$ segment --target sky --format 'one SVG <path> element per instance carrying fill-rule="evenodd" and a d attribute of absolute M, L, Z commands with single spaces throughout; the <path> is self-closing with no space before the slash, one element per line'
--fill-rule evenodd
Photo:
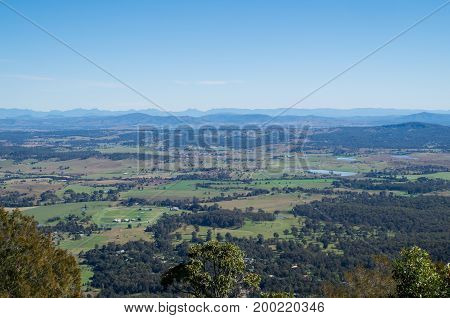
<path fill-rule="evenodd" d="M 75 1 L 45 0 L 38 1 L 0 0 L 0 108 L 28 108 L 36 110 L 95 108 L 117 110 L 155 108 L 148 100 L 124 86 L 4 6 L 5 2 L 134 89 L 168 111 L 176 111 L 192 108 L 203 110 L 222 107 L 257 108 L 277 108 L 290 106 L 447 1 L 441 0 L 351 0 L 203 1 L 79 0 Z M 450 109 L 450 4 L 443 9 L 299 104 L 296 108 L 356 108 L 363 107 L 437 109 Z"/>

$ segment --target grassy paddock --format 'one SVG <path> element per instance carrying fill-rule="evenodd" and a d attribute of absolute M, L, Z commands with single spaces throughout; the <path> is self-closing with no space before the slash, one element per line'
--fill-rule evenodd
<path fill-rule="evenodd" d="M 137 207 L 139 206 L 130 207 L 120 206 L 113 202 L 87 202 L 60 204 L 31 208 L 24 211 L 25 214 L 34 216 L 37 221 L 41 224 L 46 224 L 48 219 L 52 217 L 58 216 L 62 218 L 71 214 L 81 216 L 83 211 L 85 211 L 87 215 L 92 216 L 92 220 L 96 225 L 111 227 L 127 227 L 129 223 L 116 223 L 112 221 L 115 219 L 134 219 L 136 220 L 130 223 L 134 225 L 139 223 L 144 224 L 152 224 L 164 213 L 173 213 L 168 207 L 157 207 L 153 206 L 149 207 Z M 87 209 L 83 210 L 86 205 Z M 142 219 L 139 222 L 138 218 Z"/>
<path fill-rule="evenodd" d="M 432 179 L 441 179 L 450 180 L 450 172 L 439 172 L 437 173 L 430 174 L 414 175 L 407 175 L 406 177 L 411 180 L 416 180 L 421 177 L 424 177 Z"/>
<path fill-rule="evenodd" d="M 268 212 L 273 212 L 277 210 L 282 211 L 290 211 L 295 205 L 299 204 L 303 204 L 314 200 L 318 200 L 322 197 L 319 195 L 312 195 L 300 193 L 291 193 L 287 194 L 264 195 L 258 196 L 227 201 L 220 201 L 216 203 L 222 208 L 229 209 L 237 208 L 243 210 L 247 208 L 252 207 L 256 209 L 262 209 Z"/>
<path fill-rule="evenodd" d="M 290 230 L 292 226 L 296 226 L 301 229 L 302 218 L 295 218 L 291 213 L 281 213 L 275 221 L 266 221 L 256 222 L 247 220 L 241 228 L 219 228 L 213 229 L 211 227 L 200 226 L 200 230 L 198 234 L 198 237 L 205 238 L 208 229 L 212 229 L 214 238 L 217 233 L 224 235 L 228 232 L 235 237 L 255 237 L 259 234 L 261 234 L 266 238 L 272 238 L 274 233 L 278 233 L 280 235 L 280 239 L 293 239 L 292 234 L 284 235 L 283 232 L 286 229 Z M 183 235 L 183 240 L 191 240 L 191 234 L 194 230 L 194 226 L 188 225 L 180 228 L 173 233 L 178 232 Z"/>

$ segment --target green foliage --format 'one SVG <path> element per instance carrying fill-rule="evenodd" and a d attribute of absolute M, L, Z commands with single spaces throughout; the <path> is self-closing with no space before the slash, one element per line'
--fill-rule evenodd
<path fill-rule="evenodd" d="M 64 250 L 55 248 L 50 237 L 38 231 L 37 224 L 32 217 L 25 216 L 18 210 L 9 213 L 1 207 L 0 215 L 0 297 L 79 297 L 81 293 L 81 284 L 80 271 L 74 257 Z"/>
<path fill-rule="evenodd" d="M 448 297 L 448 287 L 446 288 L 445 279 L 439 274 L 437 266 L 432 262 L 431 258 L 427 252 L 415 246 L 415 247 L 404 249 L 401 252 L 399 257 L 393 262 L 393 276 L 397 283 L 397 292 L 399 297 L 416 298 L 443 297 Z"/>
<path fill-rule="evenodd" d="M 204 244 L 197 244 L 192 246 L 189 250 L 188 254 L 189 260 L 172 268 L 164 274 L 161 281 L 162 285 L 166 286 L 173 285 L 185 293 L 197 297 L 219 298 L 230 297 L 240 297 L 245 296 L 259 288 L 260 278 L 257 274 L 246 272 L 245 267 L 244 254 L 237 246 L 231 243 L 222 243 L 215 241 L 210 241 Z"/>
<path fill-rule="evenodd" d="M 398 257 L 392 262 L 386 257 L 382 256 L 375 257 L 375 267 L 370 269 L 359 266 L 353 270 L 344 273 L 345 282 L 342 284 L 335 284 L 328 282 L 322 285 L 325 297 L 366 297 L 370 298 L 381 297 L 398 297 L 403 298 L 450 297 L 450 265 L 440 263 L 436 264 L 432 262 L 430 255 L 424 250 L 418 247 L 403 249 Z"/>
<path fill-rule="evenodd" d="M 293 293 L 283 292 L 262 292 L 260 295 L 261 298 L 294 298 L 294 297 Z"/>
<path fill-rule="evenodd" d="M 373 269 L 370 269 L 359 266 L 352 271 L 344 272 L 345 284 L 339 284 L 325 283 L 323 286 L 323 292 L 326 297 L 337 298 L 383 298 L 395 296 L 396 290 L 396 285 L 394 280 L 392 277 L 392 266 L 390 260 L 384 256 L 375 256 L 374 259 L 375 265 Z"/>
<path fill-rule="evenodd" d="M 437 263 L 439 264 L 436 264 L 438 274 L 441 276 L 443 284 L 444 296 L 445 297 L 450 297 L 450 263 L 445 264 L 441 263 Z"/>

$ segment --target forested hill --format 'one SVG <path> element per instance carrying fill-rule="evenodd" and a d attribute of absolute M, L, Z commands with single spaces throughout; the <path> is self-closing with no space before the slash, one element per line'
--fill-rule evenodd
<path fill-rule="evenodd" d="M 400 124 L 374 127 L 345 127 L 333 129 L 312 135 L 310 139 L 314 144 L 322 146 L 331 146 L 351 148 L 393 148 L 406 149 L 423 148 L 450 149 L 450 127 L 438 125 L 413 122 Z"/>
<path fill-rule="evenodd" d="M 83 115 L 70 117 L 56 116 L 39 117 L 25 116 L 2 117 L 2 113 L 0 108 L 0 129 L 7 130 L 56 130 L 79 129 L 133 129 L 140 125 L 146 125 L 172 127 L 176 127 L 187 124 L 196 127 L 207 125 L 231 125 L 244 126 L 248 124 L 264 125 L 268 123 L 276 125 L 307 126 L 315 128 L 348 127 L 369 127 L 387 125 L 394 125 L 415 122 L 450 126 L 450 114 L 420 113 L 403 116 L 361 116 L 339 117 L 328 117 L 313 115 L 300 116 L 294 115 L 286 115 L 246 114 L 234 114 L 230 113 L 214 114 L 209 114 L 201 116 L 175 115 L 165 114 L 156 116 L 143 113 L 134 113 L 107 115 L 110 113 L 99 113 L 103 115 L 94 115 L 87 113 Z"/>

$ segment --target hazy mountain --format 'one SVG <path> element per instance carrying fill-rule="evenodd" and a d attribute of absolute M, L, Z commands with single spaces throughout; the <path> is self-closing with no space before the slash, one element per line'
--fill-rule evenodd
<path fill-rule="evenodd" d="M 90 109 L 79 108 L 63 111 L 56 110 L 48 111 L 37 111 L 25 109 L 12 109 L 0 108 L 0 119 L 9 118 L 28 117 L 35 118 L 58 117 L 87 117 L 120 116 L 135 113 L 139 113 L 154 116 L 170 116 L 170 114 L 178 116 L 200 117 L 212 115 L 232 114 L 239 115 L 248 115 L 285 116 L 313 116 L 337 118 L 358 117 L 406 116 L 421 113 L 445 114 L 450 115 L 450 110 L 438 110 L 428 111 L 417 109 L 390 109 L 368 108 L 342 109 L 321 108 L 315 109 L 303 109 L 299 108 L 287 109 L 283 108 L 273 109 L 251 109 L 229 108 L 220 108 L 203 111 L 195 109 L 189 109 L 182 111 L 168 113 L 160 110 L 152 108 L 140 110 L 133 110 L 133 109 L 122 111 L 102 110 L 94 108 Z"/>
<path fill-rule="evenodd" d="M 268 109 L 249 109 L 227 108 L 219 108 L 206 111 L 205 114 L 221 114 L 225 113 L 230 114 L 260 114 L 272 116 L 279 116 L 280 114 L 284 116 L 311 116 L 332 117 L 337 118 L 337 117 L 372 116 L 401 116 L 424 112 L 426 110 L 414 109 L 391 109 L 369 108 L 340 109 L 324 108 L 310 109 L 294 108 L 288 109 L 284 108 Z M 435 110 L 427 112 L 447 114 L 450 114 L 450 110 Z"/>
<path fill-rule="evenodd" d="M 404 121 L 419 122 L 427 123 L 431 123 L 443 125 L 450 125 L 450 115 L 437 114 L 428 112 L 420 112 L 422 113 L 413 114 L 405 116 L 401 119 Z"/>
<path fill-rule="evenodd" d="M 401 124 L 371 127 L 343 127 L 327 130 L 321 133 L 314 134 L 310 137 L 310 141 L 320 146 L 331 147 L 359 148 L 396 148 L 400 149 L 423 148 L 429 148 L 450 149 L 450 127 L 432 124 L 422 123 L 410 122 Z"/>
<path fill-rule="evenodd" d="M 133 128 L 139 125 L 172 126 L 189 123 L 195 125 L 201 124 L 203 122 L 193 117 L 159 116 L 154 116 L 138 113 L 133 113 L 117 116 L 95 116 L 71 117 L 69 121 L 66 117 L 56 117 L 34 118 L 25 117 L 0 119 L 0 124 L 3 129 L 28 129 L 49 130 L 72 129 L 116 129 Z"/>
<path fill-rule="evenodd" d="M 133 128 L 139 125 L 168 126 L 191 125 L 195 126 L 206 125 L 234 125 L 243 126 L 249 124 L 256 124 L 263 125 L 267 124 L 292 125 L 302 126 L 306 125 L 317 128 L 363 126 L 378 126 L 411 122 L 418 122 L 450 126 L 450 114 L 441 114 L 424 112 L 402 116 L 363 116 L 329 117 L 313 115 L 298 116 L 294 115 L 271 116 L 264 114 L 242 114 L 222 113 L 199 116 L 176 115 L 172 116 L 166 114 L 162 116 L 136 112 L 126 113 L 109 112 L 110 116 L 98 110 L 75 109 L 67 112 L 50 112 L 43 116 L 42 112 L 30 113 L 20 110 L 11 110 L 0 113 L 7 116 L 0 118 L 1 129 L 32 129 L 45 130 L 68 129 L 114 129 Z"/>

